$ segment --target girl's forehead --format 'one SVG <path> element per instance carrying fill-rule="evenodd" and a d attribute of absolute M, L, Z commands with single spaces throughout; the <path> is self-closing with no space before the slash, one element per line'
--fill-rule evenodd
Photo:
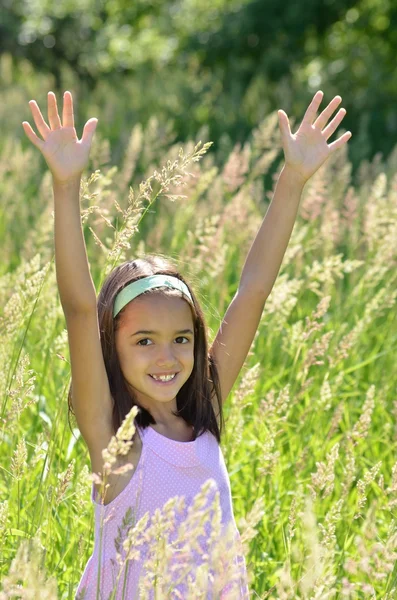
<path fill-rule="evenodd" d="M 191 327 L 193 323 L 192 311 L 187 301 L 179 297 L 166 296 L 158 294 L 143 294 L 127 304 L 120 316 L 120 327 L 126 326 L 143 325 L 157 324 L 157 328 L 167 329 L 171 324 L 175 323 L 182 326 L 185 322 L 186 327 Z"/>

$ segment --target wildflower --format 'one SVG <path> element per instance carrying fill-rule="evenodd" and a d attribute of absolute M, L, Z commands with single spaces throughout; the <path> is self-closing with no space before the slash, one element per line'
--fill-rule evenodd
<path fill-rule="evenodd" d="M 352 432 L 351 437 L 354 441 L 355 446 L 358 440 L 366 437 L 368 433 L 371 422 L 371 419 L 375 404 L 374 395 L 375 397 L 375 386 L 371 385 L 367 392 L 366 397 L 364 404 L 362 413 L 359 419 L 355 425 Z"/>
<path fill-rule="evenodd" d="M 335 480 L 334 467 L 339 454 L 339 443 L 336 443 L 326 457 L 326 462 L 316 462 L 317 469 L 317 473 L 311 473 L 312 483 L 313 484 L 308 486 L 312 493 L 313 498 L 316 498 L 316 491 L 324 490 L 323 497 L 329 496 L 332 492 L 334 487 L 334 478 Z"/>

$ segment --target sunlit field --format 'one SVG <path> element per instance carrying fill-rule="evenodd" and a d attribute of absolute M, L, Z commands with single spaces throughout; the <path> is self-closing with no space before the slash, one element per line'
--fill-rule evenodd
<path fill-rule="evenodd" d="M 346 149 L 337 152 L 306 185 L 292 237 L 243 371 L 225 405 L 225 428 L 222 448 L 230 477 L 236 522 L 241 534 L 249 573 L 252 598 L 288 600 L 298 599 L 397 599 L 397 396 L 397 310 L 397 150 L 384 163 L 378 155 L 372 163 L 363 163 L 353 177 Z M 67 404 L 70 370 L 66 329 L 55 281 L 51 176 L 38 152 L 6 121 L 12 113 L 11 124 L 28 118 L 27 101 L 35 95 L 41 101 L 51 83 L 38 79 L 28 98 L 17 84 L 6 89 L 0 112 L 6 133 L 0 144 L 0 242 L 0 390 L 1 394 L 0 479 L 0 598 L 72 599 L 94 544 L 89 454 L 73 419 L 68 425 Z M 237 288 L 244 260 L 270 202 L 273 184 L 282 164 L 276 112 L 265 117 L 244 147 L 218 148 L 207 139 L 205 128 L 186 144 L 175 143 L 169 127 L 154 117 L 145 128 L 132 123 L 126 148 L 117 164 L 112 160 L 108 140 L 101 136 L 101 112 L 80 117 L 98 116 L 99 123 L 82 191 L 82 217 L 92 274 L 98 290 L 108 271 L 119 262 L 148 253 L 169 255 L 199 295 L 207 320 L 211 342 Z"/>

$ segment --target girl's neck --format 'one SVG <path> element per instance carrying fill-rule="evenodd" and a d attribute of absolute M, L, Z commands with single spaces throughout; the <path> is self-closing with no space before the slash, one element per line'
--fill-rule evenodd
<path fill-rule="evenodd" d="M 155 431 L 168 438 L 177 441 L 191 441 L 193 437 L 194 432 L 194 428 L 190 425 L 185 422 L 183 418 L 179 418 L 171 424 L 167 424 L 157 423 L 151 426 Z"/>

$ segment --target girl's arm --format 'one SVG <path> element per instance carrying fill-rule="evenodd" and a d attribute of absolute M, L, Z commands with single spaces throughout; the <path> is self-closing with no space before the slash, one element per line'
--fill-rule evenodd
<path fill-rule="evenodd" d="M 53 180 L 55 222 L 54 226 L 55 232 L 55 258 L 57 283 L 63 310 L 66 316 L 70 313 L 89 311 L 96 307 L 96 294 L 89 269 L 88 261 L 81 223 L 80 210 L 80 177 L 65 182 Z"/>
<path fill-rule="evenodd" d="M 243 365 L 257 330 L 266 300 L 272 289 L 280 268 L 294 225 L 304 185 L 332 153 L 346 143 L 352 135 L 348 131 L 331 144 L 326 143 L 344 118 L 346 111 L 342 108 L 327 126 L 329 119 L 341 101 L 341 97 L 337 95 L 317 118 L 317 111 L 322 99 L 323 94 L 320 90 L 315 95 L 296 134 L 291 134 L 287 114 L 280 110 L 278 114 L 285 160 L 285 164 L 277 183 L 274 196 L 248 254 L 243 269 L 238 290 L 227 310 L 211 349 L 219 372 L 223 401 L 226 399 Z"/>
<path fill-rule="evenodd" d="M 96 306 L 96 295 L 89 269 L 80 216 L 80 203 L 79 196 L 81 175 L 88 161 L 91 144 L 97 123 L 97 119 L 90 119 L 85 126 L 82 140 L 78 140 L 74 126 L 72 95 L 67 91 L 64 96 L 63 117 L 62 125 L 59 117 L 55 95 L 49 91 L 48 98 L 48 115 L 50 127 L 45 122 L 37 103 L 33 100 L 29 103 L 36 126 L 44 140 L 38 137 L 27 122 L 23 123 L 24 130 L 31 141 L 42 153 L 53 175 L 54 206 L 55 218 L 55 255 L 57 280 L 60 297 L 65 316 L 69 313 L 91 309 Z"/>
<path fill-rule="evenodd" d="M 248 254 L 241 276 L 239 288 L 259 293 L 265 299 L 269 296 L 279 271 L 294 225 L 303 189 L 306 182 L 320 167 L 333 152 L 345 144 L 351 138 L 351 133 L 347 132 L 331 144 L 326 143 L 342 121 L 346 113 L 346 109 L 341 109 L 327 126 L 329 119 L 342 100 L 340 96 L 336 96 L 317 118 L 317 112 L 324 93 L 319 91 L 315 95 L 296 134 L 291 134 L 288 117 L 284 111 L 278 111 L 280 129 L 285 162 L 276 186 L 274 196 L 259 230 Z"/>
<path fill-rule="evenodd" d="M 275 188 L 275 193 L 245 261 L 238 290 L 246 290 L 256 294 L 263 298 L 264 303 L 272 289 L 280 268 L 295 222 L 302 193 L 306 180 L 298 173 L 284 164 Z"/>
<path fill-rule="evenodd" d="M 58 112 L 55 96 L 51 91 L 48 95 L 48 111 L 49 125 L 45 122 L 36 101 L 31 101 L 30 106 L 36 126 L 43 139 L 37 136 L 27 121 L 23 123 L 25 133 L 31 141 L 42 153 L 53 175 L 55 219 L 55 258 L 57 281 L 62 305 L 66 319 L 72 371 L 72 403 L 80 431 L 86 442 L 90 453 L 92 469 L 95 473 L 101 472 L 103 465 L 102 449 L 106 448 L 114 432 L 112 421 L 113 402 L 111 395 L 101 347 L 95 289 L 91 278 L 81 224 L 79 195 L 81 174 L 87 164 L 92 139 L 97 123 L 97 119 L 90 119 L 85 125 L 82 139 L 78 140 L 74 126 L 72 96 L 66 91 L 64 98 L 62 124 Z M 108 480 L 111 486 L 117 482 L 110 476 Z"/>

